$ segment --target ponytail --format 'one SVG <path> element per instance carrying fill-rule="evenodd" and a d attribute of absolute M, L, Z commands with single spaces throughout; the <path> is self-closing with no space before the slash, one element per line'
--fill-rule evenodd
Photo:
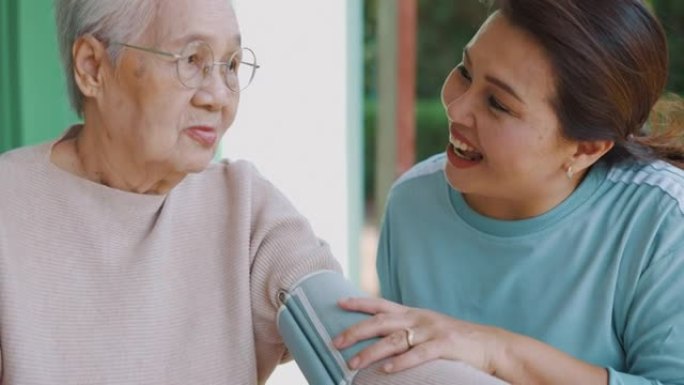
<path fill-rule="evenodd" d="M 626 149 L 633 157 L 644 160 L 653 159 L 660 159 L 668 162 L 684 170 L 684 100 L 676 94 L 669 94 L 662 97 L 656 104 L 651 113 L 643 135 L 636 135 L 627 140 Z"/>

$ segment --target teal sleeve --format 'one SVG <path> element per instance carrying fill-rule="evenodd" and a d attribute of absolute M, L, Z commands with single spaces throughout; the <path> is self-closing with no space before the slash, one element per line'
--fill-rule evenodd
<path fill-rule="evenodd" d="M 623 347 L 625 351 L 626 374 L 609 368 L 610 385 L 666 385 L 684 384 L 684 301 L 682 296 L 684 292 L 684 245 L 680 245 L 677 249 L 664 257 L 653 261 L 643 271 L 635 287 L 634 295 L 628 309 L 623 337 Z"/>
<path fill-rule="evenodd" d="M 390 244 L 390 231 L 391 221 L 390 204 L 388 203 L 384 216 L 381 227 L 376 259 L 376 269 L 378 276 L 381 296 L 393 302 L 402 303 L 401 298 L 400 291 L 397 284 L 397 278 L 390 257 L 391 253 Z"/>
<path fill-rule="evenodd" d="M 609 376 L 609 385 L 663 385 L 665 384 L 659 381 L 652 381 L 643 377 L 633 375 L 625 373 L 619 372 L 611 368 L 608 368 Z"/>

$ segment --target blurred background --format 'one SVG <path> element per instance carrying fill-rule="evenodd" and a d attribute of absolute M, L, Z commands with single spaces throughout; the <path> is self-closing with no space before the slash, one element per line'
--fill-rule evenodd
<path fill-rule="evenodd" d="M 238 117 L 224 140 L 219 157 L 248 158 L 291 199 L 311 221 L 315 231 L 328 242 L 350 278 L 368 292 L 378 293 L 374 267 L 377 232 L 387 191 L 397 177 L 415 163 L 443 150 L 447 142 L 447 122 L 438 96 L 444 78 L 459 61 L 463 48 L 490 11 L 478 0 L 390 0 L 300 1 L 233 0 L 241 25 L 244 44 L 255 50 L 261 66 L 253 84 L 242 96 Z M 0 152 L 57 138 L 77 117 L 70 111 L 57 52 L 51 0 L 0 0 Z M 668 34 L 671 53 L 670 92 L 684 94 L 684 0 L 647 0 L 662 20 Z M 305 384 L 295 365 L 290 364 L 279 369 L 268 385 Z"/>

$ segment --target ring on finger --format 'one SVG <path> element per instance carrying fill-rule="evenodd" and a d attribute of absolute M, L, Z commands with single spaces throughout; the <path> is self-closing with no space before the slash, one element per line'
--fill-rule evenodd
<path fill-rule="evenodd" d="M 406 340 L 408 347 L 408 349 L 411 349 L 414 345 L 414 341 L 415 333 L 413 329 L 408 327 L 403 329 L 406 331 Z"/>

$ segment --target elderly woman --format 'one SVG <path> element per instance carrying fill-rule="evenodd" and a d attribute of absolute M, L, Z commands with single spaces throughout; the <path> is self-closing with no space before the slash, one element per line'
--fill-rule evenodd
<path fill-rule="evenodd" d="M 326 245 L 315 237 L 309 226 L 284 197 L 247 162 L 210 163 L 220 139 L 234 119 L 241 90 L 248 86 L 259 66 L 252 51 L 242 46 L 235 14 L 227 0 L 58 0 L 56 4 L 59 40 L 73 106 L 85 122 L 72 127 L 57 141 L 4 154 L 0 159 L 0 374 L 3 384 L 263 384 L 277 364 L 287 357 L 285 346 L 276 326 L 279 292 L 315 270 L 340 270 Z M 377 384 L 448 383 L 499 383 L 494 379 L 462 365 L 443 363 L 388 377 L 370 369 L 359 374 L 355 383 Z"/>
<path fill-rule="evenodd" d="M 377 315 L 342 334 L 336 342 L 340 349 L 357 340 L 375 336 L 387 336 L 349 361 L 357 369 L 384 357 L 399 355 L 386 363 L 388 372 L 400 370 L 434 358 L 461 360 L 514 384 L 647 385 L 684 384 L 684 128 L 674 112 L 657 106 L 668 78 L 667 39 L 658 21 L 640 0 L 499 0 L 500 9 L 487 20 L 463 52 L 463 59 L 446 78 L 441 95 L 450 126 L 445 131 L 446 151 L 414 167 L 393 186 L 386 210 L 377 263 L 383 297 L 395 302 L 372 299 L 342 301 L 342 307 Z"/>

